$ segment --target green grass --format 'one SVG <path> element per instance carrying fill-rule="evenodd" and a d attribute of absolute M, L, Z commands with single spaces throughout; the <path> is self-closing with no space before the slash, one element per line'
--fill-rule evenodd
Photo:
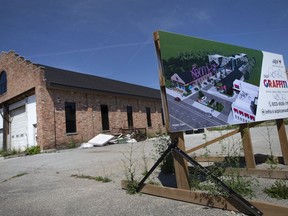
<path fill-rule="evenodd" d="M 31 155 L 40 154 L 40 150 L 41 152 L 40 147 L 41 146 L 30 146 L 32 147 L 28 147 L 25 151 L 25 152 L 27 155 Z"/>
<path fill-rule="evenodd" d="M 167 61 L 171 58 L 177 58 L 181 52 L 189 52 L 189 53 L 193 52 L 193 54 L 201 56 L 209 54 L 218 54 L 226 56 L 230 56 L 239 53 L 243 53 L 247 54 L 249 58 L 255 57 L 256 62 L 251 72 L 251 76 L 248 82 L 255 85 L 259 86 L 263 56 L 261 51 L 223 43 L 222 42 L 218 42 L 192 37 L 160 31 L 159 34 L 160 38 L 161 54 L 162 59 Z"/>
<path fill-rule="evenodd" d="M 1 150 L 0 153 L 1 156 L 6 157 L 13 155 L 15 155 L 19 153 L 19 151 L 18 153 L 15 149 L 10 151 L 5 151 Z"/>
<path fill-rule="evenodd" d="M 81 174 L 81 175 L 76 174 L 72 174 L 71 177 L 79 178 L 83 179 L 94 180 L 96 181 L 105 183 L 113 181 L 111 179 L 105 176 L 106 177 L 99 176 L 95 176 L 97 177 L 93 176 L 85 175 Z"/>
<path fill-rule="evenodd" d="M 14 176 L 13 176 L 10 178 L 3 181 L 2 180 L 2 184 L 4 182 L 10 181 L 9 180 L 23 176 L 29 174 L 25 172 L 22 173 L 20 173 Z"/>
<path fill-rule="evenodd" d="M 265 188 L 264 191 L 267 194 L 271 197 L 273 198 L 280 199 L 288 199 L 288 188 L 287 181 L 281 179 L 276 181 L 275 182 L 270 188 Z"/>

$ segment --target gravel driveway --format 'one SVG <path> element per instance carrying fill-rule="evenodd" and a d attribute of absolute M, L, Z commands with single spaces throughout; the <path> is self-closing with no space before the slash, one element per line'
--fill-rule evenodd
<path fill-rule="evenodd" d="M 112 145 L 87 149 L 76 149 L 64 150 L 52 153 L 46 153 L 32 156 L 18 157 L 7 159 L 0 158 L 0 215 L 17 215 L 21 216 L 36 215 L 51 215 L 55 216 L 72 215 L 109 215 L 131 215 L 135 216 L 146 215 L 181 215 L 185 216 L 222 215 L 235 215 L 235 213 L 218 209 L 213 209 L 202 206 L 166 199 L 143 194 L 141 195 L 128 195 L 120 186 L 120 181 L 125 178 L 124 165 L 123 160 L 127 162 L 131 151 L 131 146 L 133 146 L 132 155 L 137 171 L 143 170 L 143 154 L 150 159 L 149 166 L 153 165 L 151 150 L 153 151 L 153 144 L 152 140 L 133 144 L 122 144 Z M 99 182 L 87 179 L 82 179 L 73 177 L 70 175 L 106 176 L 113 180 L 108 183 Z M 188 146 L 192 147 L 191 141 L 196 144 L 203 142 L 203 134 L 196 134 L 184 136 Z M 254 153 L 264 148 L 263 141 L 259 140 L 260 132 L 256 131 Z M 266 197 L 262 198 L 267 201 L 287 205 L 287 201 L 279 201 Z M 210 139 L 217 135 L 218 132 L 208 132 L 205 136 Z M 210 154 L 221 152 L 222 147 L 216 148 L 211 148 Z M 261 180 L 260 183 L 263 189 L 267 183 L 271 184 L 270 180 Z M 279 146 L 278 141 L 274 141 L 273 148 L 277 153 Z M 197 154 L 201 154 L 200 150 Z M 259 192 L 260 196 L 264 196 Z"/>

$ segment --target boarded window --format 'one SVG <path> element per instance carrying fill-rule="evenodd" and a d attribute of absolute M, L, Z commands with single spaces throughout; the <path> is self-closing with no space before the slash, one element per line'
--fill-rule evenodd
<path fill-rule="evenodd" d="M 146 107 L 146 113 L 147 125 L 148 127 L 152 127 L 151 116 L 151 112 L 150 107 Z"/>
<path fill-rule="evenodd" d="M 7 89 L 7 79 L 6 72 L 4 71 L 2 71 L 0 75 L 0 95 L 1 95 L 5 93 L 6 93 Z"/>
<path fill-rule="evenodd" d="M 103 131 L 108 130 L 109 130 L 109 114 L 108 105 L 101 105 L 101 111 L 102 125 L 102 129 Z"/>
<path fill-rule="evenodd" d="M 134 127 L 133 126 L 133 115 L 132 106 L 128 106 L 126 107 L 127 113 L 127 114 L 128 128 Z"/>
<path fill-rule="evenodd" d="M 65 102 L 65 109 L 66 125 L 66 133 L 75 133 L 76 131 L 76 106 L 74 102 Z"/>

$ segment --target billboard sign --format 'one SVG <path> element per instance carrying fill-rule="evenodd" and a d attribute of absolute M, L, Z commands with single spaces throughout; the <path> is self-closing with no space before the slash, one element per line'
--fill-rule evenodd
<path fill-rule="evenodd" d="M 216 42 L 172 33 L 160 31 L 154 33 L 155 43 L 159 61 L 160 69 L 160 80 L 162 99 L 166 116 L 166 120 L 169 124 L 167 129 L 171 132 L 184 131 L 194 129 L 252 122 L 284 118 L 288 118 L 288 87 L 287 76 L 282 55 Z"/>

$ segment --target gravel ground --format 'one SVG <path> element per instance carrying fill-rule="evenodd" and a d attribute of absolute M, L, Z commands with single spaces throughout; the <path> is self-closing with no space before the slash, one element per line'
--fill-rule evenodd
<path fill-rule="evenodd" d="M 202 206 L 161 198 L 144 194 L 140 195 L 128 195 L 125 190 L 121 189 L 120 184 L 121 180 L 125 178 L 124 163 L 130 155 L 132 145 L 133 147 L 133 162 L 136 168 L 136 172 L 141 173 L 144 169 L 143 155 L 149 158 L 148 167 L 153 166 L 153 140 L 132 144 L 122 144 L 86 149 L 78 149 L 64 150 L 53 153 L 49 153 L 32 156 L 18 157 L 7 159 L 0 158 L 0 215 L 19 215 L 23 216 L 34 215 L 78 215 L 144 215 L 188 215 L 202 215 L 243 215 L 238 213 L 216 209 L 209 208 Z M 269 179 L 259 179 L 259 187 L 256 192 L 257 200 L 284 205 L 288 204 L 287 200 L 278 200 L 269 197 L 262 192 L 265 187 L 269 187 L 275 180 Z M 263 148 L 268 155 L 271 148 L 265 146 L 258 136 L 264 137 L 259 131 L 255 130 L 253 136 L 256 132 L 255 141 L 253 143 L 254 153 L 264 153 Z M 187 149 L 203 142 L 204 134 L 185 135 Z M 70 175 L 76 175 L 103 176 L 108 176 L 112 181 L 108 183 L 104 183 L 91 180 L 72 177 Z M 217 155 L 224 154 L 222 145 L 216 144 L 211 147 L 210 154 Z M 205 136 L 208 140 L 216 137 L 218 132 L 207 132 Z M 279 147 L 275 138 L 273 138 L 273 151 L 277 152 Z M 202 149 L 195 154 L 200 155 L 206 151 Z M 159 179 L 157 171 L 154 175 L 154 179 Z"/>

